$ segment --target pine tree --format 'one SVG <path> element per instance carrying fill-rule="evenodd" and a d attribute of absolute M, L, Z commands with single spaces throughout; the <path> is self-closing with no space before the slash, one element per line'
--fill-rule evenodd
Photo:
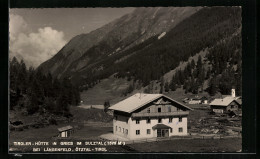
<path fill-rule="evenodd" d="M 27 80 L 27 72 L 25 64 L 23 60 L 21 60 L 19 66 L 19 71 L 17 77 L 18 82 L 19 80 L 19 87 L 21 91 L 21 94 L 25 94 L 26 93 L 27 85 L 26 80 L 27 82 L 26 78 Z"/>
<path fill-rule="evenodd" d="M 190 91 L 191 87 L 190 89 L 190 79 L 189 79 L 187 80 L 186 80 L 184 84 L 183 89 L 185 89 L 185 93 L 191 92 Z"/>
<path fill-rule="evenodd" d="M 162 76 L 160 80 L 161 83 L 160 84 L 161 88 L 160 86 L 160 93 L 163 93 L 164 91 L 164 77 Z"/>
<path fill-rule="evenodd" d="M 164 87 L 165 91 L 165 92 L 169 92 L 169 84 L 167 80 Z"/>
<path fill-rule="evenodd" d="M 173 74 L 172 79 L 170 85 L 170 89 L 173 91 L 177 90 L 176 89 L 176 87 L 175 76 Z"/>
<path fill-rule="evenodd" d="M 209 79 L 211 74 L 211 70 L 209 66 L 206 74 L 206 79 Z"/>
<path fill-rule="evenodd" d="M 198 69 L 199 71 L 201 67 L 202 69 L 202 59 L 200 55 L 199 55 L 197 63 L 197 66 L 196 66 Z"/>
<path fill-rule="evenodd" d="M 17 81 L 18 70 L 19 64 L 16 58 L 17 57 L 13 57 L 11 62 L 10 63 L 10 109 L 13 109 L 14 106 L 16 106 L 19 100 L 20 95 L 20 91 L 18 87 L 18 79 Z"/>
<path fill-rule="evenodd" d="M 68 98 L 65 93 L 61 93 L 58 98 L 57 101 L 56 115 L 57 114 L 62 114 L 63 116 L 66 115 L 66 114 L 69 110 L 69 106 L 68 102 L 69 104 Z"/>
<path fill-rule="evenodd" d="M 186 67 L 186 71 L 187 69 L 186 73 L 187 71 L 186 77 L 192 76 L 191 75 L 192 70 L 191 65 L 189 61 Z"/>
<path fill-rule="evenodd" d="M 104 111 L 107 112 L 107 111 L 110 106 L 110 102 L 109 101 L 105 101 L 104 104 Z"/>
<path fill-rule="evenodd" d="M 39 103 L 38 96 L 34 93 L 33 93 L 29 96 L 29 100 L 27 104 L 26 102 L 26 107 L 28 114 L 33 114 L 38 111 L 39 107 Z"/>
<path fill-rule="evenodd" d="M 179 70 L 178 72 L 179 76 L 177 77 L 179 77 L 180 85 L 183 85 L 185 80 L 185 78 L 184 74 L 182 70 Z"/>
<path fill-rule="evenodd" d="M 208 93 L 212 96 L 214 96 L 216 94 L 218 86 L 216 77 L 212 77 L 209 83 L 209 87 L 207 89 Z"/>
<path fill-rule="evenodd" d="M 194 59 L 192 59 L 191 64 L 191 68 L 195 68 L 195 63 Z"/>

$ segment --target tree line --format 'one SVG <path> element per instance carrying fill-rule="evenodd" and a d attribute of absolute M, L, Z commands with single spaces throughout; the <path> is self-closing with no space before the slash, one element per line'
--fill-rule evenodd
<path fill-rule="evenodd" d="M 46 74 L 48 75 L 43 74 L 41 70 L 36 70 L 31 67 L 27 68 L 23 60 L 19 61 L 14 56 L 10 62 L 10 109 L 13 109 L 15 107 L 25 108 L 29 114 L 33 114 L 37 112 L 41 113 L 45 113 L 47 112 L 59 115 L 70 116 L 69 109 L 69 105 L 78 105 L 80 101 L 80 96 L 78 87 L 71 83 L 70 79 L 66 78 L 61 79 L 55 78 L 54 79 L 50 73 Z"/>

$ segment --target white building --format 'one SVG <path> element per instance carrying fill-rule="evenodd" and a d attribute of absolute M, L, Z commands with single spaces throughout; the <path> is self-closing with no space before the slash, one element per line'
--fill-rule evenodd
<path fill-rule="evenodd" d="M 167 137 L 177 135 L 187 135 L 187 117 L 189 113 L 190 108 L 162 94 L 142 94 L 138 93 L 110 107 L 109 109 L 114 110 L 113 129 L 113 134 L 120 136 L 130 139 L 136 139 L 158 137 Z"/>

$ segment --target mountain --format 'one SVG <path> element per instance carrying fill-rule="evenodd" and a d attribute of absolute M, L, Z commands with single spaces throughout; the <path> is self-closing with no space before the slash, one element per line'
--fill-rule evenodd
<path fill-rule="evenodd" d="M 88 34 L 82 34 L 77 36 L 72 39 L 53 57 L 39 66 L 46 74 L 49 70 L 52 75 L 59 77 L 63 77 L 70 72 L 76 72 L 83 68 L 88 66 L 100 60 L 98 56 L 103 55 L 102 58 L 106 55 L 111 55 L 121 51 L 126 50 L 146 40 L 152 36 L 166 32 L 177 25 L 180 22 L 187 17 L 188 17 L 198 11 L 201 7 L 169 7 L 165 8 L 158 7 L 154 8 L 138 8 L 132 13 L 126 15 L 98 29 L 93 31 Z M 75 60 L 77 62 L 75 65 Z"/>
<path fill-rule="evenodd" d="M 186 7 L 180 8 L 168 7 L 166 8 L 138 8 L 132 13 L 124 16 L 88 34 L 79 35 L 74 38 L 52 58 L 40 65 L 38 69 L 42 69 L 46 74 L 49 70 L 51 74 L 60 78 L 67 77 L 71 79 L 74 83 L 80 85 L 82 89 L 91 89 L 103 80 L 110 78 L 125 79 L 128 81 L 132 81 L 134 86 L 128 88 L 127 93 L 136 89 L 136 85 L 143 87 L 147 86 L 153 81 L 160 81 L 162 86 L 169 85 L 169 80 L 164 83 L 162 77 L 180 66 L 183 62 L 187 62 L 192 57 L 202 52 L 206 54 L 202 59 L 206 61 L 201 63 L 199 68 L 196 64 L 191 64 L 189 69 L 184 73 L 179 70 L 177 75 L 171 74 L 174 78 L 169 77 L 174 84 L 170 83 L 172 91 L 177 86 L 185 86 L 189 92 L 198 93 L 198 87 L 207 80 L 212 84 L 216 82 L 209 79 L 222 77 L 222 73 L 226 74 L 232 71 L 231 67 L 237 68 L 240 65 L 239 58 L 241 54 L 241 32 L 241 7 L 208 7 L 198 8 Z M 229 90 L 229 85 L 239 85 L 234 82 L 219 85 L 220 90 Z M 235 80 L 238 73 L 236 69 L 233 77 L 229 81 Z M 210 74 L 206 80 L 203 75 L 207 70 Z M 212 88 L 216 87 L 215 83 Z"/>

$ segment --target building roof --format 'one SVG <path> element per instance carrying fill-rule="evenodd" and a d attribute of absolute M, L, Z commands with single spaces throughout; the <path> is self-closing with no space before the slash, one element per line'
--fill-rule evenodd
<path fill-rule="evenodd" d="M 137 93 L 132 96 L 110 107 L 109 108 L 109 109 L 121 111 L 129 113 L 131 113 L 139 108 L 140 108 L 145 105 L 161 97 L 164 97 L 186 108 L 187 109 L 192 110 L 192 109 L 184 105 L 183 104 L 176 101 L 162 94 L 149 94 Z"/>
<path fill-rule="evenodd" d="M 211 105 L 226 106 L 227 106 L 232 102 L 234 101 L 238 103 L 239 104 L 236 100 L 237 98 L 236 97 L 228 96 L 224 98 L 215 99 L 209 104 Z"/>
<path fill-rule="evenodd" d="M 162 124 L 156 124 L 156 125 L 151 128 L 154 129 L 168 129 L 172 127 Z"/>
<path fill-rule="evenodd" d="M 240 98 L 235 100 L 240 104 L 241 106 L 242 104 L 242 99 Z"/>
<path fill-rule="evenodd" d="M 65 131 L 73 128 L 73 127 L 69 125 L 64 127 L 58 128 L 59 133 L 60 132 Z"/>

